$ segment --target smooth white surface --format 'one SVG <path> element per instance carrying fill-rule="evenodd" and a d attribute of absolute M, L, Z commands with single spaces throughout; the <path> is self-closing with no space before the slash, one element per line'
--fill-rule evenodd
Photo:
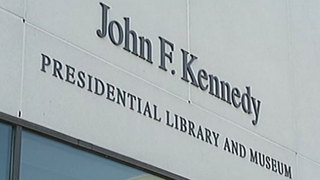
<path fill-rule="evenodd" d="M 294 72 L 294 88 L 295 102 L 294 100 L 295 109 L 294 114 L 296 122 L 297 132 L 297 142 L 298 152 L 320 163 L 320 153 L 315 152 L 320 146 L 320 141 L 319 139 L 320 133 L 319 129 L 320 125 L 320 107 L 318 103 L 320 100 L 319 91 L 320 93 L 320 80 L 319 82 L 320 72 L 319 70 L 320 66 L 320 28 L 319 19 L 320 15 L 319 11 L 320 5 L 319 1 L 307 1 L 303 3 L 299 1 L 290 1 L 291 11 L 291 20 L 292 22 L 291 26 L 292 40 L 291 49 Z"/>
<path fill-rule="evenodd" d="M 292 166 L 293 179 L 304 180 L 317 179 L 320 163 L 319 121 L 320 111 L 318 104 L 320 100 L 319 68 L 320 46 L 319 2 L 312 0 L 301 2 L 296 0 L 292 1 L 205 1 L 186 0 L 170 1 L 141 0 L 133 1 L 102 1 L 111 7 L 109 17 L 123 24 L 123 17 L 131 17 L 131 27 L 140 35 L 148 37 L 153 43 L 154 64 L 152 65 L 112 44 L 108 38 L 101 39 L 96 36 L 96 30 L 100 28 L 101 20 L 101 8 L 98 1 L 84 0 L 80 1 L 72 0 L 68 1 L 56 0 L 52 1 L 28 0 L 26 6 L 26 33 L 24 65 L 22 64 L 23 44 L 23 25 L 21 17 L 21 1 L 0 1 L 0 43 L 0 82 L 4 85 L 0 89 L 0 111 L 13 115 L 19 110 L 20 94 L 22 94 L 22 117 L 27 120 L 69 135 L 191 179 L 264 179 L 268 180 L 288 179 L 231 154 L 223 150 L 223 139 L 228 137 L 273 157 Z M 158 122 L 144 116 L 71 84 L 53 77 L 50 73 L 41 73 L 41 53 L 45 54 L 93 75 L 142 98 L 158 105 L 162 118 L 166 109 L 222 134 L 217 148 L 165 125 L 164 121 Z M 241 109 L 237 109 L 188 84 L 181 80 L 181 48 L 188 50 L 199 58 L 193 67 L 197 70 L 203 68 L 241 90 L 250 84 L 253 96 L 262 101 L 258 126 L 251 125 L 252 115 L 248 116 Z M 175 64 L 167 66 L 177 71 L 177 75 L 172 75 L 159 69 L 159 35 L 175 44 Z M 21 85 L 22 67 L 24 72 Z"/>
<path fill-rule="evenodd" d="M 23 28 L 23 24 L 20 19 L 9 13 L 0 9 L 0 20 L 1 24 L 0 29 L 0 80 L 1 84 L 0 93 L 0 111 L 13 115 L 17 115 L 19 109 L 20 97 L 21 84 L 22 56 Z"/>
<path fill-rule="evenodd" d="M 25 1 L 27 0 L 0 0 L 0 7 L 11 12 L 16 15 L 20 17 L 24 17 L 24 11 Z"/>
<path fill-rule="evenodd" d="M 135 75 L 159 87 L 184 99 L 188 99 L 188 84 L 182 83 L 179 76 L 173 76 L 169 73 L 159 69 L 159 61 L 160 41 L 158 35 L 174 43 L 176 47 L 175 60 L 180 62 L 180 51 L 178 48 L 187 48 L 186 11 L 186 4 L 185 0 L 169 1 L 171 0 L 159 1 L 140 0 L 138 1 L 114 1 L 86 0 L 82 1 L 74 0 L 65 1 L 65 0 L 46 1 L 32 0 L 27 0 L 27 12 L 26 17 L 29 22 L 74 44 L 102 58 L 107 62 L 114 64 Z M 135 30 L 137 34 L 149 38 L 153 44 L 153 55 L 154 63 L 152 65 L 124 50 L 122 45 L 118 46 L 113 45 L 108 37 L 101 39 L 96 34 L 96 30 L 101 29 L 101 7 L 98 2 L 102 2 L 111 7 L 109 14 L 109 20 L 116 20 L 124 26 L 124 22 L 123 17 L 130 17 L 131 21 L 131 29 Z M 177 73 L 181 71 L 180 63 L 168 65 L 170 70 L 175 69 Z"/>
<path fill-rule="evenodd" d="M 288 32 L 285 1 L 224 1 L 197 1 L 193 0 L 190 5 L 190 37 L 191 51 L 196 54 L 199 58 L 198 62 L 194 64 L 195 69 L 206 68 L 208 73 L 218 76 L 221 80 L 229 82 L 232 87 L 237 87 L 243 94 L 245 91 L 245 87 L 250 85 L 252 96 L 261 101 L 259 120 L 257 126 L 253 126 L 251 122 L 255 117 L 254 113 L 250 115 L 243 112 L 241 107 L 238 109 L 196 88 L 191 87 L 191 100 L 196 104 L 240 125 L 288 148 L 295 150 L 294 127 L 292 112 L 293 106 L 293 95 L 291 92 L 293 88 L 292 80 L 292 70 L 288 56 Z"/>
<path fill-rule="evenodd" d="M 320 165 L 317 163 L 313 162 L 310 160 L 300 156 L 298 156 L 299 168 L 299 174 L 300 180 L 318 180 L 319 176 L 320 176 Z"/>
<path fill-rule="evenodd" d="M 205 179 L 210 178 L 233 179 L 240 177 L 262 177 L 259 179 L 288 179 L 284 177 L 251 163 L 248 159 L 242 159 L 223 150 L 224 137 L 228 137 L 271 156 L 292 166 L 292 171 L 295 171 L 295 154 L 255 134 L 224 121 L 212 113 L 206 112 L 150 85 L 80 50 L 70 46 L 47 34 L 27 25 L 25 76 L 25 81 L 23 101 L 23 118 L 32 120 L 34 122 L 103 147 L 119 153 L 181 175 L 191 179 Z M 208 128 L 221 133 L 221 137 L 218 148 L 191 137 L 165 125 L 164 121 L 158 122 L 107 100 L 103 97 L 95 95 L 52 76 L 50 72 L 44 73 L 40 71 L 41 52 L 60 61 L 98 77 L 105 81 L 158 105 L 160 116 L 164 117 L 165 110 L 169 110 Z M 43 47 L 43 42 L 47 43 Z"/>

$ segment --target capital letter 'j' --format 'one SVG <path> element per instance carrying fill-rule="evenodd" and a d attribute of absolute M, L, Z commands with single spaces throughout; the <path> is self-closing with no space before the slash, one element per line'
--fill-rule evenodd
<path fill-rule="evenodd" d="M 110 8 L 110 7 L 102 3 L 100 3 L 100 4 L 102 8 L 102 25 L 101 29 L 96 31 L 97 35 L 101 38 L 104 38 L 107 34 L 107 30 L 108 28 L 107 29 L 108 22 L 107 24 L 108 18 L 108 11 Z"/>

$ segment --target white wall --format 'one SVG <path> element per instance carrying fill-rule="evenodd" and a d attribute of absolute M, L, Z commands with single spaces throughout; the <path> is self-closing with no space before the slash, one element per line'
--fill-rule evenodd
<path fill-rule="evenodd" d="M 290 179 L 250 162 L 248 153 L 244 159 L 227 152 L 223 149 L 224 138 L 228 137 L 246 146 L 248 151 L 251 147 L 292 167 L 292 179 L 301 180 L 317 179 L 320 168 L 319 138 L 320 112 L 318 104 L 320 85 L 319 80 L 320 36 L 319 11 L 320 5 L 318 1 L 310 0 L 302 2 L 285 0 L 235 1 L 205 0 L 201 1 L 191 0 L 162 1 L 138 0 L 134 1 L 114 0 L 55 0 L 51 1 L 31 0 L 0 0 L 0 79 L 2 83 L 0 90 L 0 111 L 13 115 L 22 112 L 22 118 L 130 157 L 191 179 Z M 46 73 L 41 71 L 41 57 L 42 53 L 92 75 L 157 105 L 162 121 L 158 122 L 120 105 L 52 76 L 51 65 Z M 251 87 L 253 96 L 262 101 L 258 125 L 252 125 L 253 114 L 249 115 L 238 109 L 181 80 L 181 48 L 199 57 L 193 66 L 196 70 L 202 68 L 243 91 L 247 85 Z M 101 26 L 101 7 L 98 2 L 102 2 L 111 7 L 108 18 L 119 21 L 124 27 L 123 17 L 130 17 L 132 27 L 138 34 L 149 38 L 153 43 L 153 65 L 136 56 L 124 50 L 122 45 L 118 46 L 113 45 L 108 37 L 101 39 L 95 33 Z M 176 113 L 202 126 L 219 133 L 219 148 L 167 126 L 164 118 L 166 109 Z M 158 68 L 160 55 L 159 36 L 164 37 L 175 45 L 174 62 L 167 67 L 177 70 L 175 76 Z"/>

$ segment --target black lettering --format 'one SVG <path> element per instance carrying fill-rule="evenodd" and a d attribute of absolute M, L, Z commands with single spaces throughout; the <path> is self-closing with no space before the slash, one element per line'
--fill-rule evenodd
<path fill-rule="evenodd" d="M 209 83 L 210 87 L 209 94 L 216 96 L 218 98 L 220 98 L 220 93 L 219 89 L 220 85 L 220 82 L 217 76 L 214 76 L 210 74 L 209 77 Z"/>
<path fill-rule="evenodd" d="M 179 130 L 178 124 L 178 120 L 179 118 L 177 114 L 174 114 L 175 118 L 175 129 Z"/>
<path fill-rule="evenodd" d="M 124 49 L 129 52 L 133 52 L 132 53 L 132 54 L 137 55 L 138 55 L 137 46 L 137 35 L 135 31 L 134 30 L 130 30 L 130 18 L 128 17 L 124 17 L 125 25 L 125 45 Z M 130 48 L 130 34 L 132 38 L 132 46 L 133 50 L 131 51 Z"/>
<path fill-rule="evenodd" d="M 46 72 L 46 68 L 45 67 L 50 65 L 51 63 L 51 59 L 47 56 L 43 54 L 41 54 L 42 58 L 42 64 L 41 71 Z"/>
<path fill-rule="evenodd" d="M 283 175 L 284 170 L 284 166 L 283 168 L 284 164 L 282 162 L 278 161 L 277 163 L 278 167 L 278 173 L 281 175 Z"/>
<path fill-rule="evenodd" d="M 191 54 L 190 53 L 191 58 L 189 62 L 188 59 L 187 60 L 189 54 L 188 52 L 182 49 L 181 49 L 183 57 L 183 74 L 181 79 L 187 82 L 189 82 L 188 75 L 191 77 L 191 84 L 197 87 L 199 87 L 197 80 L 195 77 L 194 73 L 191 66 L 194 61 L 197 60 L 197 57 Z"/>
<path fill-rule="evenodd" d="M 276 160 L 272 158 L 271 157 L 272 171 L 277 172 L 276 164 Z"/>
<path fill-rule="evenodd" d="M 158 108 L 154 103 L 153 107 L 154 111 L 154 114 L 153 119 L 160 122 L 161 121 L 161 117 L 158 117 Z"/>
<path fill-rule="evenodd" d="M 286 164 L 284 167 L 285 177 L 290 177 L 288 178 L 292 179 L 291 168 L 289 165 L 287 168 Z"/>
<path fill-rule="evenodd" d="M 192 121 L 188 120 L 189 126 L 189 135 L 190 135 L 194 137 L 196 137 L 194 130 L 195 126 L 195 125 Z"/>
<path fill-rule="evenodd" d="M 203 81 L 201 80 L 206 80 L 206 81 L 208 80 L 208 76 L 207 72 L 203 69 L 200 69 L 198 72 L 198 81 L 200 89 L 204 91 L 204 90 L 208 89 L 208 84 L 204 85 Z"/>
<path fill-rule="evenodd" d="M 200 125 L 198 128 L 197 139 L 199 139 L 199 136 L 203 142 L 204 140 L 202 129 Z"/>
<path fill-rule="evenodd" d="M 85 87 L 85 73 L 83 71 L 79 71 L 78 74 L 78 78 L 79 80 L 77 82 L 78 87 L 83 88 Z"/>
<path fill-rule="evenodd" d="M 146 59 L 147 61 L 148 62 L 152 64 L 153 63 L 152 58 L 152 44 L 150 40 L 146 38 L 142 37 L 139 37 L 140 41 L 140 53 L 139 57 L 143 59 Z M 147 44 L 147 59 L 145 57 L 145 44 Z"/>
<path fill-rule="evenodd" d="M 208 143 L 212 144 L 211 137 L 211 131 L 209 129 L 205 128 L 205 135 L 206 139 L 205 137 L 206 140 L 204 140 Z"/>
<path fill-rule="evenodd" d="M 230 84 L 227 82 L 223 81 L 219 82 L 221 83 L 221 100 L 222 100 L 230 104 L 231 104 L 230 95 Z"/>
<path fill-rule="evenodd" d="M 170 63 L 173 63 L 173 58 L 174 44 L 163 38 L 159 36 L 160 42 L 160 63 L 159 68 L 165 71 L 167 71 L 166 64 L 166 58 L 168 58 Z M 170 49 L 170 51 L 168 54 L 166 51 L 166 45 L 169 45 Z"/>
<path fill-rule="evenodd" d="M 141 110 L 142 109 L 141 104 L 141 100 L 142 102 L 141 98 L 137 97 L 137 101 L 138 99 L 137 103 L 138 103 L 137 107 L 138 107 L 137 111 L 140 115 L 142 113 Z"/>
<path fill-rule="evenodd" d="M 92 79 L 93 77 L 92 76 L 88 74 L 88 91 L 91 92 L 92 92 Z"/>
<path fill-rule="evenodd" d="M 258 160 L 257 151 L 255 151 L 250 148 L 250 161 L 255 163 L 258 164 Z"/>
<path fill-rule="evenodd" d="M 134 94 L 127 93 L 127 95 L 129 98 L 129 104 L 130 104 L 129 108 L 132 110 L 134 110 L 134 101 L 136 101 L 136 96 L 132 95 Z"/>
<path fill-rule="evenodd" d="M 224 146 L 224 150 L 230 152 L 231 152 L 230 147 L 228 140 L 228 138 L 226 138 L 225 141 Z"/>
<path fill-rule="evenodd" d="M 220 135 L 220 134 L 213 131 L 212 132 L 215 142 L 215 146 L 218 147 L 218 139 Z"/>
<path fill-rule="evenodd" d="M 256 119 L 252 120 L 252 124 L 255 125 L 258 123 L 259 116 L 260 110 L 260 105 L 261 103 L 258 99 L 256 104 L 256 99 L 253 97 L 251 97 L 254 111 L 255 117 L 255 118 Z"/>
<path fill-rule="evenodd" d="M 60 78 L 62 81 L 63 79 L 61 72 L 62 68 L 62 63 L 57 60 L 53 59 L 54 63 L 53 68 L 53 76 Z"/>
<path fill-rule="evenodd" d="M 145 105 L 144 111 L 143 114 L 145 116 L 149 116 L 147 117 L 152 118 L 150 107 L 148 100 Z"/>
<path fill-rule="evenodd" d="M 98 36 L 98 37 L 103 38 L 107 35 L 107 31 L 108 19 L 108 10 L 111 8 L 106 5 L 102 3 L 100 3 L 100 4 L 102 8 L 102 24 L 101 29 L 96 31 L 96 32 Z"/>
<path fill-rule="evenodd" d="M 266 156 L 266 168 L 269 169 L 271 168 L 271 163 L 270 162 L 271 158 L 268 156 Z"/>
<path fill-rule="evenodd" d="M 186 123 L 187 123 L 185 119 L 182 117 L 180 117 L 180 131 L 185 132 L 187 131 Z"/>
<path fill-rule="evenodd" d="M 239 108 L 241 104 L 241 102 L 237 102 L 236 98 L 240 98 L 240 92 L 238 88 L 233 88 L 231 93 L 232 95 L 232 101 L 233 105 L 237 108 Z"/>
<path fill-rule="evenodd" d="M 252 113 L 251 108 L 251 92 L 250 87 L 246 87 L 247 92 L 243 94 L 241 99 L 242 105 L 242 107 L 243 111 L 249 114 L 251 114 Z"/>
<path fill-rule="evenodd" d="M 108 28 L 109 30 L 109 37 L 113 44 L 117 45 L 117 46 L 122 44 L 123 40 L 123 31 L 122 27 L 120 23 L 116 21 L 111 21 Z M 114 34 L 114 25 L 116 25 L 118 32 L 118 38 L 117 40 Z"/>
<path fill-rule="evenodd" d="M 75 84 L 74 76 L 75 70 L 76 69 L 68 65 L 66 65 L 66 81 L 72 84 Z"/>
<path fill-rule="evenodd" d="M 240 147 L 239 151 L 239 155 L 241 158 L 245 158 L 246 156 L 246 150 L 245 146 L 239 143 L 239 149 Z"/>
<path fill-rule="evenodd" d="M 166 114 L 166 118 L 167 116 L 166 121 L 167 119 L 166 124 L 168 126 L 172 127 L 175 125 L 172 123 L 170 123 L 170 113 L 167 109 Z"/>
<path fill-rule="evenodd" d="M 122 105 L 124 108 L 126 106 L 125 101 L 126 103 L 126 92 L 121 90 L 122 89 L 116 88 L 117 90 L 117 96 L 116 103 Z"/>
<path fill-rule="evenodd" d="M 231 150 L 232 154 L 238 155 L 238 142 L 231 140 Z"/>
<path fill-rule="evenodd" d="M 100 79 L 96 78 L 95 79 L 95 93 L 94 91 L 95 94 L 100 96 L 104 94 L 105 90 L 104 84 Z M 101 88 L 99 92 L 99 84 Z"/>
<path fill-rule="evenodd" d="M 106 88 L 106 99 L 110 100 L 110 101 L 114 102 L 115 100 L 114 94 L 115 88 L 112 84 L 106 83 L 107 87 Z"/>
<path fill-rule="evenodd" d="M 261 167 L 264 167 L 265 165 L 265 155 L 261 153 L 259 153 L 259 163 Z"/>

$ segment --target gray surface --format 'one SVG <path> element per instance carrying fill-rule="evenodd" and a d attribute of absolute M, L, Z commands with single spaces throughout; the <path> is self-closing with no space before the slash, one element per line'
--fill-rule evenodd
<path fill-rule="evenodd" d="M 153 49 L 154 65 L 150 65 L 134 55 L 123 50 L 122 46 L 114 46 L 108 38 L 101 39 L 96 36 L 96 30 L 100 28 L 101 20 L 101 8 L 99 4 L 100 0 L 88 1 L 69 0 L 68 2 L 61 0 L 50 1 L 28 0 L 27 5 L 28 10 L 26 16 L 29 22 L 80 47 L 89 52 L 100 57 L 106 62 L 111 63 L 124 70 L 162 89 L 185 99 L 188 98 L 188 87 L 186 83 L 182 83 L 179 76 L 174 76 L 159 69 L 159 40 L 158 36 L 162 36 L 170 41 L 175 43 L 177 53 L 174 54 L 176 63 L 172 68 L 179 72 L 181 67 L 180 62 L 180 48 L 187 48 L 186 11 L 186 4 L 185 0 L 165 1 L 156 1 L 150 2 L 149 0 L 129 1 L 103 1 L 111 7 L 110 14 L 110 18 L 124 24 L 123 17 L 131 17 L 131 28 L 135 30 L 138 34 L 150 38 L 153 42 Z M 89 16 L 82 17 L 84 12 Z M 138 6 L 138 9 L 131 7 Z"/>
<path fill-rule="evenodd" d="M 311 0 L 305 2 L 291 1 L 210 1 L 181 0 L 177 1 L 102 1 L 112 7 L 110 17 L 122 23 L 125 16 L 131 17 L 131 26 L 139 35 L 143 35 L 153 40 L 155 65 L 151 65 L 118 47 L 114 46 L 108 38 L 100 40 L 94 32 L 100 27 L 100 7 L 97 1 L 64 1 L 60 0 L 50 1 L 28 0 L 26 4 L 26 43 L 22 100 L 22 116 L 28 120 L 66 134 L 92 143 L 191 179 L 206 179 L 210 178 L 227 179 L 288 179 L 209 145 L 153 120 L 51 76 L 40 71 L 41 53 L 45 54 L 92 74 L 158 105 L 161 113 L 168 109 L 213 130 L 263 152 L 292 165 L 293 171 L 293 179 L 311 179 L 318 176 L 312 174 L 319 171 L 320 155 L 316 151 L 320 146 L 318 129 L 320 113 L 317 103 L 319 99 L 319 38 L 320 26 L 318 22 L 319 16 L 319 2 Z M 0 1 L 0 6 L 7 11 L 0 10 L 1 28 L 0 40 L 6 44 L 0 47 L 0 59 L 12 59 L 12 61 L 0 61 L 0 82 L 6 82 L 6 88 L 0 88 L 0 110 L 15 116 L 19 108 L 21 81 L 23 27 L 20 18 L 16 16 L 21 10 L 13 10 L 5 5 L 9 2 Z M 200 58 L 193 68 L 202 68 L 241 89 L 248 85 L 252 87 L 253 95 L 262 101 L 260 118 L 257 126 L 253 126 L 250 122 L 253 118 L 198 89 L 191 87 L 180 79 L 181 56 L 180 47 L 189 50 Z M 159 47 L 158 35 L 166 38 L 175 44 L 175 64 L 169 67 L 176 69 L 178 73 L 174 76 L 158 69 Z M 12 1 L 14 7 L 20 6 Z M 116 141 L 110 137 L 118 137 Z M 191 99 L 191 104 L 186 103 Z"/>
<path fill-rule="evenodd" d="M 320 7 L 320 3 L 317 1 L 307 1 L 307 3 L 302 3 L 299 1 L 292 1 L 290 4 L 291 8 L 292 18 L 291 17 L 292 24 L 290 24 L 292 36 L 291 37 L 292 42 L 291 47 L 291 56 L 293 63 L 294 73 L 294 85 L 295 105 L 294 114 L 296 122 L 297 134 L 297 142 L 298 152 L 319 163 L 320 163 L 320 153 L 315 153 L 314 150 L 319 149 L 320 141 L 317 137 L 320 136 L 320 130 L 319 132 L 320 123 L 319 119 L 320 115 L 320 109 L 317 102 L 320 101 L 319 91 L 320 89 L 319 81 L 320 73 L 319 69 L 320 65 L 319 59 L 320 55 L 319 49 L 320 47 L 320 39 L 318 35 L 320 32 L 320 25 L 318 21 L 320 15 L 318 10 Z"/>
<path fill-rule="evenodd" d="M 262 179 L 273 179 L 285 179 L 280 176 L 255 165 L 247 161 L 226 153 L 222 148 L 223 138 L 228 137 L 244 143 L 246 146 L 254 148 L 289 164 L 295 169 L 295 154 L 248 131 L 220 118 L 213 113 L 208 112 L 189 104 L 178 98 L 160 90 L 156 86 L 149 85 L 125 72 L 114 67 L 78 49 L 63 43 L 58 39 L 27 25 L 26 30 L 28 35 L 26 39 L 26 56 L 28 60 L 25 65 L 25 76 L 33 79 L 27 79 L 24 88 L 23 104 L 24 118 L 31 119 L 36 123 L 102 146 L 106 148 L 134 158 L 172 171 L 192 179 L 204 179 L 208 177 L 234 178 L 239 177 L 246 177 L 254 168 Z M 212 129 L 222 134 L 219 149 L 184 134 L 165 125 L 165 121 L 158 122 L 103 98 L 52 76 L 50 70 L 46 73 L 40 72 L 41 52 L 66 64 L 74 66 L 78 70 L 83 70 L 96 76 L 105 81 L 158 105 L 160 115 L 164 118 L 165 110 L 169 110 L 173 113 L 177 113 L 204 126 Z M 230 169 L 237 168 L 235 173 L 225 173 L 225 171 L 209 171 L 213 169 Z M 199 168 L 201 173 L 195 173 L 191 170 L 195 167 Z M 186 158 L 191 162 L 198 162 L 194 164 L 185 163 Z M 47 42 L 45 47 L 41 42 Z M 39 85 L 35 87 L 31 82 Z M 31 96 L 38 93 L 38 96 Z"/>
<path fill-rule="evenodd" d="M 9 11 L 14 14 L 20 17 L 24 17 L 25 4 L 26 0 L 0 0 L 0 8 L 2 8 L 6 10 L 7 11 Z"/>
<path fill-rule="evenodd" d="M 252 95 L 261 100 L 261 109 L 259 121 L 257 126 L 253 126 L 250 122 L 255 116 L 244 114 L 241 110 L 237 110 L 225 103 L 213 97 L 208 99 L 208 93 L 202 93 L 196 88 L 191 87 L 191 98 L 194 103 L 202 107 L 238 124 L 247 129 L 295 151 L 294 126 L 293 108 L 295 105 L 293 102 L 294 95 L 290 93 L 294 87 L 292 83 L 293 71 L 290 65 L 292 62 L 288 56 L 289 51 L 288 44 L 287 9 L 285 1 L 235 1 L 226 2 L 220 1 L 191 1 L 190 8 L 190 36 L 191 50 L 199 55 L 200 61 L 197 65 L 198 67 L 205 67 L 215 75 L 244 91 L 246 86 L 252 86 Z M 210 21 L 206 20 L 210 16 Z"/>
<path fill-rule="evenodd" d="M 19 109 L 20 100 L 21 84 L 22 59 L 23 35 L 23 24 L 21 20 L 17 17 L 1 9 L 0 10 L 0 20 L 1 24 L 0 29 L 0 80 L 1 84 L 0 93 L 0 101 L 1 99 L 0 107 L 1 111 L 8 113 L 12 115 L 16 115 Z"/>

